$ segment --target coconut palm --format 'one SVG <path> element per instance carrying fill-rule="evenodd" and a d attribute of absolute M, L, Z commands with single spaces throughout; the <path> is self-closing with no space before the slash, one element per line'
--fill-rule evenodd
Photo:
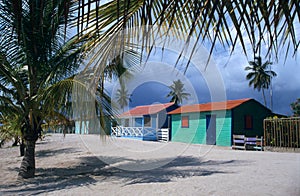
<path fill-rule="evenodd" d="M 170 91 L 167 96 L 167 97 L 171 97 L 170 103 L 171 102 L 175 102 L 175 104 L 181 104 L 185 98 L 187 100 L 190 95 L 190 93 L 185 92 L 184 84 L 179 79 L 175 81 L 173 81 L 173 84 L 169 86 Z"/>
<path fill-rule="evenodd" d="M 120 107 L 124 112 L 124 107 L 128 106 L 128 102 L 131 102 L 130 94 L 128 94 L 128 91 L 125 86 L 124 82 L 120 82 L 120 89 L 117 90 L 116 95 L 117 103 L 118 103 Z"/>
<path fill-rule="evenodd" d="M 249 53 L 247 45 L 249 40 L 252 49 L 251 54 L 260 54 L 262 47 L 267 47 L 268 55 L 273 56 L 277 59 L 280 47 L 287 46 L 286 53 L 292 48 L 295 55 L 299 47 L 299 38 L 296 34 L 294 24 L 299 23 L 300 13 L 299 4 L 299 0 L 279 1 L 246 1 L 226 0 L 222 1 L 210 0 L 201 0 L 197 1 L 193 0 L 122 0 L 110 1 L 102 5 L 97 1 L 89 1 L 81 0 L 78 5 L 86 5 L 86 9 L 80 8 L 81 12 L 78 12 L 77 22 L 78 32 L 81 37 L 90 37 L 89 41 L 85 46 L 86 48 L 93 47 L 99 47 L 100 42 L 102 50 L 97 55 L 103 56 L 103 62 L 107 60 L 109 51 L 114 51 L 117 46 L 126 46 L 132 36 L 137 36 L 145 38 L 141 43 L 141 47 L 147 47 L 151 50 L 156 42 L 150 41 L 153 28 L 149 27 L 136 31 L 136 29 L 129 29 L 149 25 L 159 25 L 158 29 L 162 34 L 156 33 L 161 36 L 172 35 L 184 40 L 188 44 L 191 37 L 196 38 L 196 43 L 200 43 L 204 41 L 210 41 L 210 54 L 212 54 L 213 50 L 216 45 L 220 45 L 234 49 L 241 46 L 246 56 Z M 130 37 L 122 42 L 111 42 L 103 44 L 109 38 L 114 38 L 120 34 L 124 29 L 128 29 L 125 33 L 121 33 L 120 37 Z M 192 47 L 191 57 L 196 49 Z M 182 52 L 187 48 L 183 47 Z"/>
<path fill-rule="evenodd" d="M 272 65 L 273 64 L 269 61 L 264 62 L 266 63 L 262 63 L 262 61 L 261 57 L 256 57 L 255 56 L 254 61 L 249 61 L 249 66 L 246 67 L 245 70 L 250 72 L 246 75 L 246 79 L 249 80 L 249 86 L 253 86 L 253 88 L 259 90 L 257 91 L 262 91 L 263 98 L 264 102 L 264 105 L 267 106 L 266 99 L 264 91 L 265 89 L 269 89 L 271 82 L 272 77 L 274 77 L 277 75 L 274 71 L 270 70 L 267 70 L 270 65 Z"/>
<path fill-rule="evenodd" d="M 5 117 L 17 114 L 20 121 L 17 125 L 21 131 L 25 144 L 25 153 L 18 176 L 25 178 L 34 177 L 35 169 L 35 144 L 42 130 L 42 125 L 44 121 L 61 118 L 68 118 L 67 109 L 71 89 L 73 82 L 72 78 L 79 65 L 77 62 L 79 55 L 79 44 L 76 39 L 72 38 L 69 39 L 65 31 L 69 16 L 68 12 L 72 9 L 74 2 L 70 1 L 54 1 L 50 0 L 44 1 L 31 0 L 27 1 L 16 0 L 12 1 L 8 1 L 0 0 L 0 111 Z"/>
<path fill-rule="evenodd" d="M 99 57 L 97 64 L 100 70 L 117 55 L 130 48 L 137 52 L 150 51 L 156 46 L 155 37 L 161 37 L 166 38 L 165 43 L 172 41 L 167 39 L 168 35 L 186 41 L 186 46 L 182 46 L 178 59 L 188 51 L 190 52 L 188 57 L 190 60 L 196 50 L 196 45 L 189 45 L 191 38 L 195 38 L 196 44 L 208 41 L 210 48 L 210 56 L 213 52 L 214 47 L 220 45 L 232 49 L 232 53 L 236 47 L 241 47 L 245 55 L 254 54 L 260 55 L 262 46 L 267 48 L 267 55 L 274 57 L 277 61 L 280 48 L 286 48 L 286 56 L 290 50 L 295 55 L 299 47 L 299 38 L 296 34 L 296 28 L 294 24 L 299 23 L 300 14 L 299 4 L 298 0 L 280 1 L 239 1 L 233 0 L 215 1 L 201 0 L 197 1 L 191 0 L 122 0 L 109 1 L 101 4 L 99 0 L 91 1 L 79 0 L 78 3 L 77 28 L 79 38 L 88 38 L 89 40 L 83 47 L 88 50 L 98 48 L 95 56 Z M 137 42 L 132 42 L 133 37 L 139 38 Z M 188 68 L 190 61 L 187 61 L 186 68 Z M 140 60 L 131 62 L 139 64 Z M 97 57 L 92 57 L 92 62 Z M 249 52 L 249 48 L 253 49 Z"/>

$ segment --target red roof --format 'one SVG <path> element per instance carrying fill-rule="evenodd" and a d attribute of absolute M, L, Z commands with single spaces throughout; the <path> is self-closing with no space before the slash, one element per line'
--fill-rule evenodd
<path fill-rule="evenodd" d="M 224 110 L 230 110 L 252 99 L 248 98 L 247 99 L 233 100 L 224 101 L 220 102 L 212 102 L 208 103 L 191 105 L 183 106 L 172 111 L 167 114 L 177 114 L 184 113 L 201 112 L 209 111 Z"/>
<path fill-rule="evenodd" d="M 154 104 L 150 105 L 138 106 L 120 115 L 120 117 L 137 116 L 141 116 L 146 115 L 155 114 L 161 111 L 166 109 L 171 106 L 174 105 L 174 102 L 169 102 L 171 103 L 159 104 Z"/>

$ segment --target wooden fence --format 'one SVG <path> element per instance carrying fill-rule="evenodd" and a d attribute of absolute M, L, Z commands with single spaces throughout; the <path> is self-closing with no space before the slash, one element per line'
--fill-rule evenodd
<path fill-rule="evenodd" d="M 118 126 L 116 127 L 112 127 L 111 130 L 111 134 L 112 136 L 125 137 L 155 137 L 156 139 L 156 132 L 157 132 L 154 128 L 150 127 L 128 127 Z"/>
<path fill-rule="evenodd" d="M 265 119 L 264 122 L 264 128 L 265 146 L 277 147 L 296 148 L 300 148 L 300 118 L 278 118 L 276 119 Z"/>

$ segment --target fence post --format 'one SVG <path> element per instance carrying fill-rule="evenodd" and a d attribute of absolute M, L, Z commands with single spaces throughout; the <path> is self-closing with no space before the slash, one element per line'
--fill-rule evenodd
<path fill-rule="evenodd" d="M 295 118 L 295 117 L 291 118 L 271 119 L 266 119 L 263 121 L 264 133 L 265 140 L 264 143 L 265 146 L 281 147 L 290 148 L 299 148 L 300 146 L 300 117 Z"/>

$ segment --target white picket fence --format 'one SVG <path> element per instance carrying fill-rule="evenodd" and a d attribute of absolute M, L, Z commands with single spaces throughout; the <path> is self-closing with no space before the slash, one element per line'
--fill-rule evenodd
<path fill-rule="evenodd" d="M 163 142 L 168 142 L 169 140 L 169 129 L 167 128 L 163 128 L 165 129 L 159 129 L 157 132 L 157 140 Z"/>
<path fill-rule="evenodd" d="M 146 138 L 149 137 L 158 139 L 156 140 L 165 142 L 169 141 L 169 130 L 167 129 L 159 129 L 157 130 L 153 128 L 149 127 L 128 127 L 119 126 L 115 127 L 112 127 L 111 130 L 111 134 L 112 136 L 123 137 L 140 137 Z"/>

